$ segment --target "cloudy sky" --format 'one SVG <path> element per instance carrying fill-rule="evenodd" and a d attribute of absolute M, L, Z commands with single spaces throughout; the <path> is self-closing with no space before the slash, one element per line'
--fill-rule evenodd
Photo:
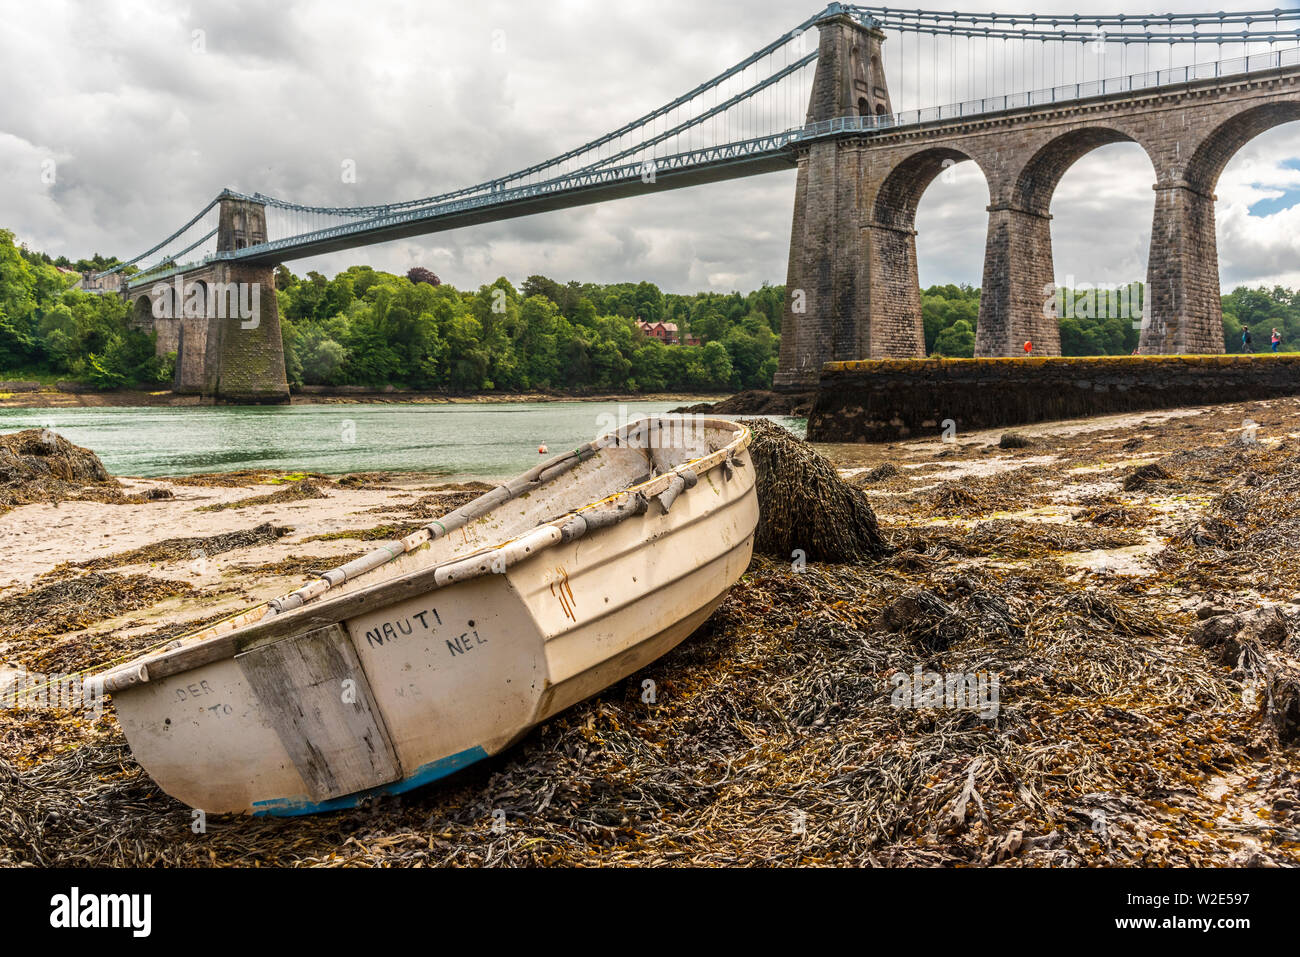
<path fill-rule="evenodd" d="M 5 65 L 0 111 L 0 222 L 30 246 L 74 259 L 97 251 L 126 257 L 140 252 L 186 221 L 224 186 L 328 206 L 391 202 L 469 185 L 541 160 L 624 124 L 723 70 L 815 13 L 818 2 L 658 0 L 550 0 L 540 2 L 242 0 L 220 3 L 119 0 L 0 0 L 0 62 Z M 533 273 L 600 282 L 650 279 L 670 291 L 747 289 L 784 281 L 795 174 L 784 172 L 493 224 L 294 262 L 293 270 L 334 272 L 356 262 L 398 272 L 422 264 L 462 289 L 506 275 L 516 282 Z M 1069 171 L 1055 196 L 1053 233 L 1058 280 L 1121 282 L 1144 277 L 1153 198 L 1151 165 L 1136 144 L 1099 148 Z M 1224 286 L 1278 282 L 1300 287 L 1300 122 L 1263 134 L 1237 154 L 1218 186 L 1219 249 Z M 927 192 L 918 217 L 921 283 L 980 282 L 988 194 L 981 175 L 966 163 Z M 999 12 L 1071 13 L 1070 3 L 997 3 Z M 1161 9 L 1198 10 L 1210 4 L 1162 1 Z M 341 182 L 340 164 L 355 161 L 356 183 Z"/>

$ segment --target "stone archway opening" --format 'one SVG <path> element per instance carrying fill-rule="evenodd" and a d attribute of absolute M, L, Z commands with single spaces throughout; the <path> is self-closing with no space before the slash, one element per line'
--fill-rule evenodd
<path fill-rule="evenodd" d="M 210 313 L 210 297 L 211 293 L 208 282 L 201 279 L 185 283 L 185 299 L 183 316 L 190 318 L 207 317 Z"/>
<path fill-rule="evenodd" d="M 1300 288 L 1300 261 L 1295 254 L 1296 223 L 1300 215 L 1300 191 L 1294 184 L 1297 166 L 1295 141 L 1300 130 L 1300 102 L 1267 104 L 1235 115 L 1218 127 L 1195 152 L 1184 173 L 1189 186 L 1213 197 L 1213 236 L 1217 264 L 1215 297 L 1221 308 L 1219 316 L 1225 352 L 1272 352 L 1272 333 L 1279 333 L 1278 352 L 1300 349 L 1300 322 L 1291 317 L 1292 290 Z M 1243 344 L 1243 332 L 1250 330 L 1250 345 Z"/>
<path fill-rule="evenodd" d="M 1081 127 L 1061 133 L 1038 147 L 1014 174 L 1005 191 L 990 206 L 983 288 L 976 352 L 978 356 L 1054 356 L 1062 353 L 1053 239 L 1060 232 L 1053 224 L 1053 202 L 1061 182 L 1077 163 L 1093 152 L 1116 144 L 1133 143 L 1133 137 L 1123 130 L 1100 125 Z M 1123 229 L 1105 215 L 1098 215 L 1085 225 L 1069 227 L 1079 232 L 1078 238 L 1096 247 L 1114 244 L 1114 235 Z M 1093 267 L 1085 264 L 1086 282 L 1104 281 Z"/>
<path fill-rule="evenodd" d="M 1054 288 L 1052 304 L 1060 330 L 1061 355 L 1129 355 L 1138 345 L 1143 319 L 1155 193 L 1150 187 L 1157 175 L 1145 148 L 1130 140 L 1115 140 L 1096 146 L 1063 171 L 1052 194 L 1050 231 Z"/>
<path fill-rule="evenodd" d="M 138 328 L 149 329 L 153 323 L 153 300 L 149 294 L 141 294 L 135 298 L 132 309 L 132 321 Z"/>
<path fill-rule="evenodd" d="M 965 153 L 945 146 L 915 152 L 898 163 L 882 181 L 872 203 L 871 356 L 923 356 L 936 352 L 940 337 L 944 336 L 944 354 L 956 356 L 972 354 L 978 308 L 978 278 L 989 186 L 980 167 Z"/>

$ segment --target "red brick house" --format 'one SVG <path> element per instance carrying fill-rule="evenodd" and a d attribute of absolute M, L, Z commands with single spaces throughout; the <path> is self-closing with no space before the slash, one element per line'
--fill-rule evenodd
<path fill-rule="evenodd" d="M 669 322 L 660 322 L 652 324 L 638 318 L 637 323 L 639 328 L 648 336 L 656 339 L 668 345 L 681 344 L 681 338 L 677 324 Z M 700 341 L 697 337 L 687 334 L 685 345 L 699 345 Z"/>

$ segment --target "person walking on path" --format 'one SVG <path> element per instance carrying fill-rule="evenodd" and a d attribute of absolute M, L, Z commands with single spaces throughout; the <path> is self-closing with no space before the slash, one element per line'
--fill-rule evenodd
<path fill-rule="evenodd" d="M 1278 353 L 1281 339 L 1281 335 L 1276 327 L 1272 328 L 1271 340 L 1272 352 Z"/>
<path fill-rule="evenodd" d="M 1242 354 L 1251 351 L 1252 337 L 1248 326 L 1242 326 Z"/>

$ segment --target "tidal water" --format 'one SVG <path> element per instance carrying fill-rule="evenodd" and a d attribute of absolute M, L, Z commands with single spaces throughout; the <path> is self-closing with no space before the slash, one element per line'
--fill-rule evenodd
<path fill-rule="evenodd" d="M 433 473 L 451 480 L 507 478 L 537 463 L 540 443 L 555 455 L 633 419 L 666 413 L 681 401 L 610 403 L 577 401 L 497 404 L 334 404 L 256 407 L 0 409 L 0 432 L 46 427 L 97 453 L 111 473 L 122 476 L 161 477 L 256 468 L 341 474 L 362 471 L 412 471 Z M 802 436 L 804 420 L 773 417 Z"/>

